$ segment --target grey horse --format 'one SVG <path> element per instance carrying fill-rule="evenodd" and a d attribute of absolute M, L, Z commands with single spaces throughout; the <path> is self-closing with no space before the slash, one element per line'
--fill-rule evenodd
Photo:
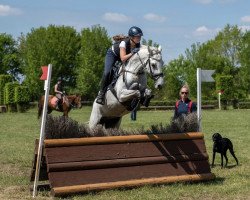
<path fill-rule="evenodd" d="M 136 107 L 141 99 L 146 99 L 152 96 L 151 91 L 147 86 L 147 73 L 154 80 L 155 88 L 161 89 L 164 83 L 163 75 L 162 71 L 163 63 L 161 52 L 161 47 L 153 47 L 142 45 L 139 52 L 134 55 L 130 58 L 128 62 L 120 68 L 119 72 L 119 76 L 113 88 L 108 90 L 105 97 L 105 104 L 103 105 L 98 104 L 94 101 L 90 118 L 89 123 L 90 130 L 94 128 L 98 125 L 102 125 L 106 128 L 119 128 L 121 122 L 122 116 L 127 114 Z"/>

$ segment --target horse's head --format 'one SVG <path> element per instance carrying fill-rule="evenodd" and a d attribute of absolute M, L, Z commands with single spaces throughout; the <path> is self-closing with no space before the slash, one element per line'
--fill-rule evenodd
<path fill-rule="evenodd" d="M 157 49 L 157 47 L 152 47 L 148 46 L 148 59 L 146 67 L 147 71 L 153 80 L 154 80 L 155 84 L 155 88 L 160 89 L 163 87 L 164 81 L 162 69 L 164 63 L 162 59 L 162 54 L 161 52 L 162 50 L 160 45 Z"/>
<path fill-rule="evenodd" d="M 81 96 L 79 95 L 75 95 L 75 99 L 74 97 L 72 104 L 77 108 L 81 108 L 82 106 L 81 100 Z"/>

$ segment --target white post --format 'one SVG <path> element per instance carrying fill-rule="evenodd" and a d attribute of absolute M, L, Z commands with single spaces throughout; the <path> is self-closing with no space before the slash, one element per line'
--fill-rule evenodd
<path fill-rule="evenodd" d="M 221 110 L 221 92 L 218 93 L 218 98 L 219 110 Z"/>
<path fill-rule="evenodd" d="M 201 118 L 201 69 L 199 68 L 197 68 L 197 109 L 198 125 L 198 131 L 200 132 L 202 131 Z"/>
<path fill-rule="evenodd" d="M 42 150 L 44 139 L 45 129 L 47 110 L 48 100 L 50 87 L 50 83 L 52 70 L 52 66 L 50 63 L 48 66 L 47 79 L 45 82 L 44 88 L 45 90 L 45 96 L 43 108 L 42 119 L 41 127 L 40 132 L 39 144 L 37 158 L 36 163 L 36 167 L 34 183 L 33 188 L 33 199 L 37 194 L 37 186 L 39 178 L 40 171 L 40 167 L 42 154 Z"/>

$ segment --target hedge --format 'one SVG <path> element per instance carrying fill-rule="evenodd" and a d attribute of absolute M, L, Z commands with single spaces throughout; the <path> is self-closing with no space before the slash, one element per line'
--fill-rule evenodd
<path fill-rule="evenodd" d="M 24 86 L 20 86 L 20 85 L 16 87 L 15 88 L 15 103 L 28 103 L 30 101 L 30 97 L 28 87 Z"/>
<path fill-rule="evenodd" d="M 9 75 L 0 75 L 0 105 L 3 105 L 4 103 L 4 90 L 5 84 L 12 81 L 12 77 Z"/>
<path fill-rule="evenodd" d="M 15 86 L 16 88 L 19 84 L 16 82 L 12 83 L 6 83 L 4 89 L 4 104 L 6 104 L 8 108 L 8 112 L 14 112 L 16 111 L 15 94 Z"/>

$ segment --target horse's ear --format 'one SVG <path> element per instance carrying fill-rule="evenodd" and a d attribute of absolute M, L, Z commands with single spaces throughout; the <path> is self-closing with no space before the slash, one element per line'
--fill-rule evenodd
<path fill-rule="evenodd" d="M 153 54 L 151 48 L 150 50 L 150 46 L 147 46 L 148 48 L 149 55 L 152 56 Z"/>
<path fill-rule="evenodd" d="M 162 50 L 161 44 L 158 48 L 158 51 L 161 52 Z"/>

